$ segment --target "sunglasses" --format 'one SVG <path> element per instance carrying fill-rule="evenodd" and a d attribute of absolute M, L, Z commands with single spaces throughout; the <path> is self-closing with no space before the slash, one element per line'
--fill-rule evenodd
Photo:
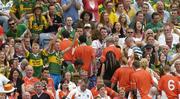
<path fill-rule="evenodd" d="M 132 32 L 126 32 L 129 33 L 134 33 Z"/>
<path fill-rule="evenodd" d="M 14 25 L 16 23 L 9 23 L 9 25 Z"/>

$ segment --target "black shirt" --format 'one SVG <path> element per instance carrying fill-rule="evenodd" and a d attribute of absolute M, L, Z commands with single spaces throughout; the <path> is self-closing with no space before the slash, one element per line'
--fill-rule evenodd
<path fill-rule="evenodd" d="M 44 93 L 43 92 L 39 98 L 36 93 L 34 96 L 33 94 L 32 99 L 50 99 L 50 96 L 48 94 Z"/>

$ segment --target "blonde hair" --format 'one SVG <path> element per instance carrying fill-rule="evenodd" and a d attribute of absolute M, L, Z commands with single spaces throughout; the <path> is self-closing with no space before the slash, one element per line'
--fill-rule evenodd
<path fill-rule="evenodd" d="M 142 58 L 140 62 L 140 66 L 144 69 L 146 69 L 146 68 L 148 65 L 148 60 L 146 58 Z"/>

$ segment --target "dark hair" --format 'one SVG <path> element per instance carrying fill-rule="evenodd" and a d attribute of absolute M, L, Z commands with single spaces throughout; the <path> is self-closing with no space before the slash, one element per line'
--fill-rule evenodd
<path fill-rule="evenodd" d="M 115 56 L 114 52 L 110 51 L 109 50 L 106 54 L 105 68 L 106 70 L 107 68 L 107 66 L 111 68 L 111 69 L 117 66 L 116 54 Z"/>
<path fill-rule="evenodd" d="M 143 14 L 142 11 L 138 11 L 136 14 L 137 17 L 139 14 Z"/>
<path fill-rule="evenodd" d="M 155 16 L 159 15 L 159 13 L 155 12 L 152 14 L 152 18 L 153 20 Z"/>
<path fill-rule="evenodd" d="M 84 43 L 86 43 L 87 40 L 85 35 L 81 35 L 80 37 L 79 35 L 79 40 L 81 44 Z"/>
<path fill-rule="evenodd" d="M 87 13 L 90 17 L 89 21 L 91 21 L 93 17 L 92 13 L 91 13 L 87 11 L 83 11 L 80 16 L 80 18 L 84 20 L 84 17 Z"/>
<path fill-rule="evenodd" d="M 133 67 L 137 68 L 136 69 L 140 68 L 140 64 L 139 60 L 135 60 L 133 63 Z"/>
<path fill-rule="evenodd" d="M 137 22 L 139 22 L 141 23 L 142 26 L 140 31 L 142 35 L 143 29 L 143 23 L 140 22 L 141 21 L 136 21 L 134 26 L 134 30 L 136 34 L 137 32 L 137 25 L 136 27 Z"/>
<path fill-rule="evenodd" d="M 65 30 L 66 31 L 62 31 L 62 37 L 65 38 L 69 38 L 70 37 L 70 33 L 69 32 Z"/>
<path fill-rule="evenodd" d="M 48 79 L 43 77 L 44 78 L 40 78 L 40 81 L 44 81 L 43 80 L 47 82 L 48 84 Z"/>
<path fill-rule="evenodd" d="M 16 21 L 12 18 L 9 18 L 8 21 L 8 23 L 12 21 Z"/>
<path fill-rule="evenodd" d="M 123 5 L 124 4 L 119 2 L 115 4 L 115 5 L 116 11 L 119 5 Z"/>
<path fill-rule="evenodd" d="M 92 40 L 97 40 L 97 39 L 101 41 L 102 41 L 102 34 L 98 31 L 97 30 L 93 32 L 92 35 Z"/>
<path fill-rule="evenodd" d="M 74 63 L 75 66 L 82 65 L 84 64 L 82 59 L 76 59 Z"/>
<path fill-rule="evenodd" d="M 180 43 L 177 43 L 176 48 L 177 51 L 180 47 Z"/>
<path fill-rule="evenodd" d="M 112 33 L 115 33 L 116 32 L 116 28 L 115 27 L 116 23 L 117 23 L 119 22 L 115 22 L 112 29 Z M 121 24 L 121 27 L 119 34 L 124 34 L 124 32 Z M 120 22 L 118 23 L 122 24 Z"/>
<path fill-rule="evenodd" d="M 49 68 L 48 67 L 44 67 L 41 71 L 42 74 L 45 70 L 48 70 L 49 72 Z"/>
<path fill-rule="evenodd" d="M 12 82 L 13 78 L 13 74 L 16 70 L 19 74 L 19 75 L 18 79 L 22 79 L 22 75 L 20 71 L 16 68 L 12 68 L 9 75 L 9 80 L 11 80 Z"/>

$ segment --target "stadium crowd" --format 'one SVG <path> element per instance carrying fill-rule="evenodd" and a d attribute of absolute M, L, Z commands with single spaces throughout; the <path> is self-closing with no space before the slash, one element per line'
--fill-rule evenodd
<path fill-rule="evenodd" d="M 0 99 L 180 99 L 180 0 L 0 0 Z"/>

